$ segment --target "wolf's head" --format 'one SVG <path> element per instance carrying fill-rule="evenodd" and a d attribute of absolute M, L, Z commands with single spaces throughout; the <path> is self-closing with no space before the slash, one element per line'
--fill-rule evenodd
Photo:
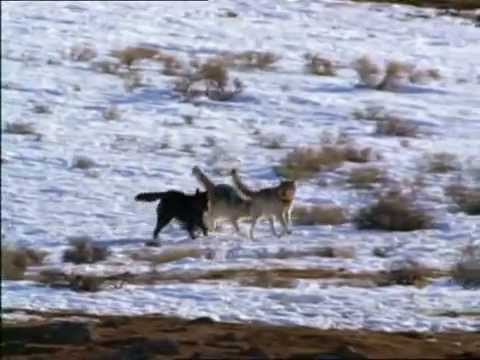
<path fill-rule="evenodd" d="M 281 200 L 287 202 L 291 202 L 294 200 L 296 189 L 296 185 L 295 181 L 291 180 L 283 180 L 278 186 L 278 193 Z"/>
<path fill-rule="evenodd" d="M 194 209 L 201 213 L 202 213 L 208 210 L 209 205 L 209 201 L 207 192 L 202 192 L 197 188 L 195 193 L 193 197 L 193 205 Z"/>

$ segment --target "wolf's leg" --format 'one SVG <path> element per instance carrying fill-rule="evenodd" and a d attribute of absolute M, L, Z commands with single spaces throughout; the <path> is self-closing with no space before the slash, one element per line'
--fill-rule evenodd
<path fill-rule="evenodd" d="M 208 230 L 211 231 L 215 231 L 215 221 L 214 214 L 211 208 L 209 208 L 209 209 L 207 212 L 207 222 Z"/>
<path fill-rule="evenodd" d="M 277 219 L 281 224 L 283 228 L 282 234 L 280 235 L 290 234 L 291 232 L 288 228 L 288 221 L 287 214 L 284 212 L 283 212 L 276 215 Z"/>
<path fill-rule="evenodd" d="M 271 216 L 267 219 L 269 219 L 270 226 L 272 234 L 277 237 L 280 237 L 280 235 L 276 232 L 274 224 L 274 220 L 273 216 Z"/>
<path fill-rule="evenodd" d="M 238 223 L 238 219 L 236 218 L 231 218 L 230 220 L 234 228 L 238 234 L 241 234 L 241 231 Z"/>
<path fill-rule="evenodd" d="M 186 228 L 191 238 L 191 239 L 195 239 L 196 237 L 194 230 L 195 230 L 195 225 L 191 223 L 187 223 L 189 224 L 186 224 Z"/>
<path fill-rule="evenodd" d="M 251 240 L 254 240 L 254 228 L 258 219 L 258 218 L 259 217 L 255 216 L 253 217 L 252 218 L 252 222 L 251 224 L 249 236 Z"/>
<path fill-rule="evenodd" d="M 173 216 L 170 215 L 164 212 L 163 213 L 160 207 L 157 212 L 157 222 L 155 228 L 153 232 L 153 239 L 157 239 L 159 232 L 172 220 Z"/>
<path fill-rule="evenodd" d="M 200 222 L 199 227 L 200 227 L 202 231 L 204 236 L 207 236 L 208 234 L 208 229 L 205 223 L 202 218 L 202 220 Z"/>

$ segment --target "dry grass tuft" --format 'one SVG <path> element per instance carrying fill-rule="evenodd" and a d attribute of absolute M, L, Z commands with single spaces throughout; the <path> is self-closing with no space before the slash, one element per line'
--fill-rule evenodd
<path fill-rule="evenodd" d="M 86 170 L 97 166 L 97 163 L 92 159 L 85 156 L 79 155 L 75 156 L 74 156 L 72 160 L 71 167 L 73 169 L 77 168 Z"/>
<path fill-rule="evenodd" d="M 379 284 L 382 285 L 420 285 L 428 280 L 428 278 L 434 274 L 434 271 L 425 267 L 421 265 L 417 262 L 413 260 L 398 260 L 391 263 L 386 275 L 385 284 Z"/>
<path fill-rule="evenodd" d="M 410 74 L 409 79 L 411 83 L 418 84 L 423 84 L 427 83 L 431 80 L 439 80 L 442 78 L 438 69 L 416 69 Z"/>
<path fill-rule="evenodd" d="M 93 63 L 92 66 L 94 70 L 99 72 L 113 75 L 117 75 L 120 74 L 120 63 L 108 61 L 99 61 Z"/>
<path fill-rule="evenodd" d="M 1 258 L 2 280 L 23 280 L 26 269 L 30 266 L 38 266 L 42 264 L 45 257 L 48 253 L 22 247 L 17 248 L 3 245 L 1 249 Z"/>
<path fill-rule="evenodd" d="M 292 216 L 293 222 L 298 225 L 338 225 L 346 223 L 348 220 L 345 212 L 342 208 L 338 206 L 332 205 L 324 206 L 316 205 L 314 206 L 307 206 L 309 207 L 301 206 L 296 207 L 293 209 Z"/>
<path fill-rule="evenodd" d="M 427 165 L 427 171 L 434 173 L 447 173 L 453 171 L 457 171 L 461 169 L 461 164 L 458 159 L 458 157 L 453 154 L 448 153 L 444 152 L 438 153 L 430 154 L 426 157 Z"/>
<path fill-rule="evenodd" d="M 375 88 L 379 90 L 384 90 L 391 91 L 395 90 L 404 83 L 409 80 L 410 75 L 411 75 L 413 70 L 413 66 L 409 64 L 397 61 L 391 61 L 387 63 L 384 76 L 382 80 Z"/>
<path fill-rule="evenodd" d="M 311 74 L 322 76 L 335 76 L 336 72 L 335 67 L 333 62 L 325 58 L 320 57 L 318 54 L 310 55 L 312 54 L 307 54 L 305 57 L 306 62 L 305 67 L 306 71 Z"/>
<path fill-rule="evenodd" d="M 418 131 L 418 127 L 411 121 L 400 118 L 393 116 L 386 116 L 382 119 L 376 121 L 376 125 L 375 134 L 379 135 L 383 135 L 403 137 L 413 137 L 417 136 Z"/>
<path fill-rule="evenodd" d="M 353 67 L 357 73 L 359 77 L 361 82 L 367 86 L 372 88 L 376 88 L 376 87 L 382 80 L 383 73 L 381 67 L 377 64 L 370 58 L 367 56 L 363 56 L 354 62 Z"/>
<path fill-rule="evenodd" d="M 102 113 L 103 118 L 106 120 L 110 121 L 115 120 L 119 120 L 121 117 L 121 113 L 117 106 L 113 105 L 104 110 Z"/>
<path fill-rule="evenodd" d="M 44 104 L 35 104 L 32 110 L 34 113 L 41 114 L 48 114 L 52 113 L 52 112 L 49 106 Z"/>
<path fill-rule="evenodd" d="M 461 258 L 459 260 L 455 265 L 453 269 L 453 279 L 464 287 L 467 288 L 476 288 L 480 287 L 480 245 L 471 244 L 467 246 L 463 249 Z"/>
<path fill-rule="evenodd" d="M 133 260 L 140 261 L 146 261 L 151 263 L 154 265 L 177 261 L 184 258 L 199 258 L 204 256 L 205 252 L 200 249 L 196 248 L 189 248 L 174 247 L 165 249 L 160 253 L 155 254 L 150 251 L 138 251 L 134 252 L 130 255 Z"/>
<path fill-rule="evenodd" d="M 447 195 L 451 197 L 456 204 L 460 209 L 462 211 L 469 215 L 480 215 L 480 187 L 475 188 L 466 186 L 461 184 L 453 184 L 448 186 L 445 191 Z"/>
<path fill-rule="evenodd" d="M 4 132 L 9 134 L 26 135 L 38 135 L 38 133 L 35 129 L 33 125 L 34 124 L 23 122 L 18 121 L 14 122 L 7 122 L 5 126 Z"/>
<path fill-rule="evenodd" d="M 366 167 L 362 167 L 356 168 L 351 170 L 348 176 L 347 181 L 351 185 L 356 188 L 370 188 L 374 184 L 376 184 L 384 182 L 386 178 L 385 170 L 377 167 L 371 166 Z"/>
<path fill-rule="evenodd" d="M 211 58 L 204 63 L 200 65 L 200 67 L 198 71 L 198 75 L 201 79 L 214 82 L 218 88 L 223 88 L 227 85 L 228 79 L 228 73 L 225 62 L 219 58 Z"/>
<path fill-rule="evenodd" d="M 128 47 L 124 49 L 120 50 L 115 50 L 111 52 L 111 55 L 119 60 L 120 63 L 128 67 L 130 67 L 136 62 L 143 60 L 149 60 L 162 59 L 163 55 L 160 51 L 155 49 L 141 46 L 136 46 L 134 47 Z"/>
<path fill-rule="evenodd" d="M 238 53 L 227 53 L 222 56 L 224 62 L 229 66 L 233 66 L 241 68 L 250 69 L 255 69 L 266 70 L 272 67 L 281 57 L 271 52 L 265 51 L 245 51 Z"/>
<path fill-rule="evenodd" d="M 40 274 L 34 279 L 40 282 L 55 288 L 67 288 L 79 292 L 97 292 L 105 289 L 109 285 L 114 288 L 118 288 L 122 286 L 123 282 L 128 279 L 129 275 L 128 273 L 109 276 L 103 276 L 80 274 L 66 274 L 59 270 L 53 269 L 48 269 L 40 272 Z"/>
<path fill-rule="evenodd" d="M 79 45 L 75 46 L 70 49 L 69 56 L 71 60 L 81 62 L 85 62 L 90 61 L 97 57 L 98 54 L 96 48 L 90 45 L 89 45 L 83 44 L 85 45 Z"/>
<path fill-rule="evenodd" d="M 137 88 L 145 86 L 144 82 L 143 81 L 143 77 L 141 73 L 132 69 L 128 69 L 130 70 L 120 76 L 124 79 L 124 86 L 126 91 L 130 92 Z M 118 116 L 119 114 L 117 110 Z"/>
<path fill-rule="evenodd" d="M 71 238 L 70 241 L 71 248 L 66 250 L 63 255 L 63 262 L 71 262 L 76 264 L 89 263 L 94 263 L 105 260 L 109 254 L 109 252 L 107 248 L 101 245 L 94 244 L 90 237 L 78 237 L 74 238 Z"/>
<path fill-rule="evenodd" d="M 203 63 L 199 63 L 194 66 L 198 69 L 192 73 L 186 73 L 175 82 L 174 86 L 174 90 L 182 95 L 188 100 L 198 97 L 203 96 L 216 101 L 228 101 L 232 99 L 243 91 L 244 87 L 243 83 L 237 79 L 230 81 L 227 67 L 224 59 L 217 57 L 208 59 Z"/>
<path fill-rule="evenodd" d="M 415 205 L 413 195 L 409 194 L 404 194 L 395 190 L 382 195 L 371 205 L 360 210 L 354 220 L 359 229 L 374 229 L 394 231 L 410 231 L 431 228 L 433 220 L 429 214 Z"/>

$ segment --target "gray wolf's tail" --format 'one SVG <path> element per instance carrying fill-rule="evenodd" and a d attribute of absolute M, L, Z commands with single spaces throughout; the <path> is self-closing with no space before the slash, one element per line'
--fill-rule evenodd
<path fill-rule="evenodd" d="M 163 192 L 152 192 L 148 193 L 140 193 L 135 196 L 135 200 L 138 201 L 152 202 L 159 199 L 162 199 L 165 193 Z"/>
<path fill-rule="evenodd" d="M 199 167 L 195 166 L 192 170 L 192 173 L 197 179 L 205 188 L 207 191 L 212 192 L 215 190 L 215 184 L 201 171 Z"/>
<path fill-rule="evenodd" d="M 232 169 L 231 174 L 233 181 L 235 186 L 240 192 L 249 197 L 255 195 L 255 191 L 252 190 L 246 185 L 241 181 L 236 169 Z"/>

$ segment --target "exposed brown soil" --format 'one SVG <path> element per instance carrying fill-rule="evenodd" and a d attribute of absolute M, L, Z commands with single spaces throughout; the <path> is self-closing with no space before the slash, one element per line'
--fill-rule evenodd
<path fill-rule="evenodd" d="M 375 2 L 396 4 L 409 5 L 421 7 L 426 7 L 444 9 L 469 10 L 480 9 L 480 3 L 476 0 L 351 0 L 357 2 Z"/>
<path fill-rule="evenodd" d="M 258 323 L 240 324 L 220 323 L 206 317 L 193 320 L 187 320 L 159 315 L 127 317 L 123 316 L 98 316 L 68 313 L 30 313 L 42 316 L 45 320 L 13 324 L 3 322 L 2 327 L 2 358 L 9 359 L 211 359 L 424 359 L 467 359 L 480 358 L 480 333 L 386 333 L 361 330 L 324 330 L 302 327 L 286 327 L 266 325 Z M 83 316 L 92 321 L 89 325 L 72 322 L 71 316 Z M 52 320 L 57 321 L 56 325 L 52 325 Z"/>
<path fill-rule="evenodd" d="M 329 280 L 339 284 L 357 287 L 366 287 L 385 286 L 402 284 L 422 287 L 428 284 L 432 279 L 450 275 L 448 271 L 421 267 L 403 269 L 386 271 L 374 271 L 353 273 L 342 269 L 316 268 L 304 269 L 281 268 L 273 269 L 236 269 L 214 270 L 202 272 L 169 272 L 165 273 L 154 271 L 148 273 L 138 274 L 125 273 L 111 276 L 92 276 L 70 275 L 59 272 L 45 272 L 25 277 L 53 287 L 65 287 L 80 291 L 98 291 L 106 286 L 116 288 L 121 287 L 125 284 L 149 285 L 163 283 L 190 283 L 210 281 L 216 282 L 227 281 L 235 282 L 245 286 L 251 286 L 269 288 L 273 287 L 284 288 L 295 287 L 298 279 L 321 280 Z"/>

